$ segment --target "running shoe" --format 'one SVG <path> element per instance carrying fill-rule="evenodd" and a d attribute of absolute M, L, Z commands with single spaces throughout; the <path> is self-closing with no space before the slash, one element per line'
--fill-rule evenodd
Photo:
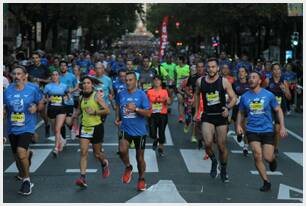
<path fill-rule="evenodd" d="M 158 154 L 162 157 L 166 156 L 165 155 L 164 152 L 162 148 L 158 148 Z"/>
<path fill-rule="evenodd" d="M 269 162 L 269 167 L 271 172 L 272 170 L 272 172 L 276 171 L 277 167 L 277 162 L 275 158 L 272 162 Z"/>
<path fill-rule="evenodd" d="M 221 167 L 220 175 L 222 182 L 226 183 L 229 182 L 229 177 L 226 171 L 226 168 Z"/>
<path fill-rule="evenodd" d="M 158 143 L 158 141 L 156 140 L 154 140 L 152 147 L 153 150 L 155 151 L 157 147 Z"/>
<path fill-rule="evenodd" d="M 76 185 L 80 186 L 82 188 L 86 188 L 88 186 L 85 179 L 86 178 L 80 177 L 76 180 L 75 184 L 76 182 Z"/>
<path fill-rule="evenodd" d="M 59 152 L 57 147 L 55 147 L 52 152 L 54 158 L 57 158 Z"/>
<path fill-rule="evenodd" d="M 127 166 L 126 168 L 122 177 L 122 179 L 121 177 L 123 183 L 127 184 L 131 181 L 132 177 L 132 172 L 133 168 L 131 164 L 128 168 Z"/>
<path fill-rule="evenodd" d="M 106 163 L 103 167 L 102 165 L 102 177 L 105 178 L 109 176 L 110 175 L 109 164 L 108 160 L 104 160 L 106 161 Z"/>
<path fill-rule="evenodd" d="M 195 136 L 192 136 L 191 139 L 191 143 L 197 143 L 197 140 Z"/>
<path fill-rule="evenodd" d="M 23 181 L 20 189 L 18 192 L 19 194 L 24 195 L 30 195 L 32 193 L 32 189 L 34 186 L 35 185 L 28 180 L 25 181 Z"/>
<path fill-rule="evenodd" d="M 203 157 L 204 160 L 208 160 L 209 158 L 208 154 L 205 154 Z"/>
<path fill-rule="evenodd" d="M 264 185 L 260 188 L 260 191 L 265 192 L 272 190 L 271 189 L 271 183 L 270 182 L 264 181 Z"/>
<path fill-rule="evenodd" d="M 237 137 L 237 141 L 240 142 L 242 141 L 243 135 L 242 134 L 238 134 Z"/>
<path fill-rule="evenodd" d="M 138 191 L 145 191 L 146 189 L 146 184 L 144 179 L 140 179 L 139 181 L 138 179 L 137 187 Z"/>
<path fill-rule="evenodd" d="M 216 178 L 218 173 L 217 172 L 217 168 L 218 164 L 217 160 L 213 160 L 215 161 L 212 161 L 211 166 L 210 176 L 213 178 Z"/>
<path fill-rule="evenodd" d="M 243 148 L 243 154 L 245 157 L 248 156 L 248 149 L 247 148 Z"/>

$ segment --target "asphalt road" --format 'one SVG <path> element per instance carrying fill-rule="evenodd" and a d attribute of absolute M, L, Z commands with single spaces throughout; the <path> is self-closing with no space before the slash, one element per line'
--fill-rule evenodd
<path fill-rule="evenodd" d="M 35 184 L 32 195 L 26 197 L 16 194 L 21 183 L 14 178 L 16 171 L 9 144 L 4 145 L 4 160 L 3 164 L 4 174 L 4 192 L 3 197 L 4 203 L 35 203 L 39 202 L 52 203 L 110 203 L 139 202 L 165 202 L 210 203 L 232 203 L 236 202 L 243 203 L 300 203 L 303 198 L 303 131 L 303 121 L 302 114 L 294 113 L 286 118 L 286 125 L 289 130 L 289 137 L 281 140 L 277 171 L 269 174 L 272 185 L 272 191 L 265 193 L 260 192 L 259 188 L 262 184 L 260 177 L 256 172 L 252 155 L 245 157 L 241 154 L 242 148 L 236 141 L 231 128 L 228 137 L 229 160 L 228 165 L 229 183 L 222 183 L 219 176 L 215 180 L 209 176 L 210 166 L 210 160 L 203 160 L 204 150 L 197 150 L 197 145 L 190 142 L 190 133 L 184 134 L 183 125 L 178 123 L 175 106 L 173 105 L 173 113 L 169 117 L 169 126 L 167 130 L 167 144 L 165 148 L 165 156 L 161 157 L 152 150 L 152 140 L 148 139 L 145 154 L 145 158 L 147 165 L 146 175 L 147 191 L 143 192 L 137 192 L 136 187 L 138 176 L 134 157 L 135 151 L 131 150 L 131 161 L 134 167 L 133 180 L 128 184 L 121 184 L 121 177 L 124 167 L 117 154 L 117 130 L 113 123 L 114 115 L 110 115 L 105 124 L 105 141 L 103 147 L 110 162 L 110 177 L 103 179 L 101 175 L 101 167 L 91 154 L 89 158 L 87 176 L 88 187 L 85 191 L 80 189 L 74 184 L 79 175 L 79 150 L 78 140 L 72 140 L 68 138 L 68 144 L 64 151 L 57 159 L 53 158 L 51 153 L 54 143 L 53 138 L 44 138 L 44 126 L 40 126 L 37 130 L 41 137 L 39 143 L 30 146 L 34 153 L 31 169 L 31 180 Z"/>

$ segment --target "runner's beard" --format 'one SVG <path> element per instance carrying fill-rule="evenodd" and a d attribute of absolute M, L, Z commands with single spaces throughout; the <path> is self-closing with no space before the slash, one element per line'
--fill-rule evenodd
<path fill-rule="evenodd" d="M 212 76 L 210 72 L 208 72 L 209 79 L 210 78 L 214 78 L 217 74 L 219 72 L 214 72 Z"/>

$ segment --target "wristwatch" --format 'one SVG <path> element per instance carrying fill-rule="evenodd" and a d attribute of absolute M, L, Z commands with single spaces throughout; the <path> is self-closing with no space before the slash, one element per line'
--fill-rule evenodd
<path fill-rule="evenodd" d="M 135 110 L 137 113 L 139 110 L 139 108 L 136 107 Z"/>

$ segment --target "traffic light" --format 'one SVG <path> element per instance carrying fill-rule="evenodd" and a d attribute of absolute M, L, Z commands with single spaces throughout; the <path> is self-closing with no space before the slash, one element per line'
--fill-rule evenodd
<path fill-rule="evenodd" d="M 299 40 L 299 32 L 293 32 L 293 34 L 291 36 L 291 46 L 294 47 L 298 46 Z"/>
<path fill-rule="evenodd" d="M 178 20 L 175 24 L 177 29 L 180 27 L 180 22 Z"/>
<path fill-rule="evenodd" d="M 177 41 L 176 44 L 176 46 L 182 46 L 184 44 L 180 41 Z"/>

